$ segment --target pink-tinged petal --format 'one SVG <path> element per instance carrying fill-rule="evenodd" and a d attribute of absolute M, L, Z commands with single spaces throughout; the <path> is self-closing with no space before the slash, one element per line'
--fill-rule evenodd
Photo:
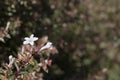
<path fill-rule="evenodd" d="M 44 80 L 41 78 L 39 78 L 39 80 Z"/>

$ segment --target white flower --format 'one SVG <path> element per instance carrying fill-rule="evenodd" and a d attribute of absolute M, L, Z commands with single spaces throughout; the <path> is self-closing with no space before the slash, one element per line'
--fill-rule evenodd
<path fill-rule="evenodd" d="M 9 57 L 9 62 L 8 67 L 12 67 L 13 62 L 14 64 L 15 59 L 11 54 Z"/>
<path fill-rule="evenodd" d="M 38 66 L 42 67 L 43 65 L 43 63 L 39 63 Z"/>
<path fill-rule="evenodd" d="M 33 46 L 35 41 L 39 39 L 36 37 L 35 38 L 33 33 L 30 37 L 26 37 L 24 38 L 25 40 L 23 43 L 24 45 L 29 44 Z"/>
<path fill-rule="evenodd" d="M 41 47 L 40 51 L 51 48 L 52 47 L 52 43 L 51 42 L 47 42 L 47 44 L 45 46 Z"/>
<path fill-rule="evenodd" d="M 45 61 L 46 65 L 48 62 L 47 58 Z"/>

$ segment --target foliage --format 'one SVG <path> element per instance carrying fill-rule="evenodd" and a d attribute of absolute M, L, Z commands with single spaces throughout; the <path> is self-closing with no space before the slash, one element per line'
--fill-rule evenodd
<path fill-rule="evenodd" d="M 43 80 L 43 75 L 42 70 L 46 72 L 47 74 L 48 72 L 48 67 L 50 67 L 52 62 L 52 59 L 51 61 L 50 56 L 56 53 L 57 53 L 57 49 L 54 47 L 53 47 L 51 42 L 48 42 L 48 38 L 46 36 L 38 40 L 38 38 L 36 36 L 35 38 L 33 34 L 29 37 L 25 37 L 25 41 L 22 43 L 25 45 L 23 45 L 21 50 L 16 54 L 18 54 L 17 58 L 16 58 L 11 55 L 9 57 L 9 62 L 8 64 L 4 64 L 3 66 L 4 67 L 0 69 L 1 71 L 0 79 L 3 80 Z M 37 39 L 38 41 L 37 45 L 35 47 L 34 42 L 35 41 L 36 41 Z"/>

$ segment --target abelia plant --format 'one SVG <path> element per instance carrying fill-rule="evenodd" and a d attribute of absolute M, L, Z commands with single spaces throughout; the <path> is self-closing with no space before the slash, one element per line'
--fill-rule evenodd
<path fill-rule="evenodd" d="M 17 57 L 13 57 L 11 54 L 9 57 L 9 63 L 4 64 L 2 68 L 0 68 L 1 70 L 0 75 L 0 79 L 3 80 L 43 80 L 43 76 L 44 76 L 42 72 L 43 71 L 47 73 L 48 73 L 48 68 L 51 66 L 52 62 L 52 58 L 51 60 L 50 56 L 53 55 L 58 52 L 56 48 L 52 45 L 52 42 L 48 41 L 48 37 L 46 36 L 45 36 L 40 39 L 38 37 L 34 37 L 34 34 L 33 34 L 29 37 L 24 37 L 25 41 L 23 41 L 23 44 L 20 50 L 17 54 L 18 55 Z"/>

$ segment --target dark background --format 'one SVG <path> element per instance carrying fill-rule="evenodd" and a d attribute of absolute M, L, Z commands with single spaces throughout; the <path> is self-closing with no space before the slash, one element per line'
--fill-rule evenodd
<path fill-rule="evenodd" d="M 57 48 L 60 54 L 56 54 L 53 58 L 53 64 L 51 68 L 49 69 L 49 73 L 45 75 L 46 80 L 120 80 L 120 0 L 1 0 L 0 3 L 0 26 L 1 28 L 6 26 L 7 22 L 10 20 L 11 24 L 9 28 L 9 34 L 12 38 L 4 38 L 5 42 L 0 41 L 0 56 L 1 62 L 5 62 L 10 54 L 16 56 L 19 48 L 20 48 L 25 37 L 33 33 L 35 36 L 40 37 L 47 35 L 49 36 L 49 40 L 54 43 L 54 44 Z M 103 70 L 107 70 L 107 72 L 105 71 Z"/>

